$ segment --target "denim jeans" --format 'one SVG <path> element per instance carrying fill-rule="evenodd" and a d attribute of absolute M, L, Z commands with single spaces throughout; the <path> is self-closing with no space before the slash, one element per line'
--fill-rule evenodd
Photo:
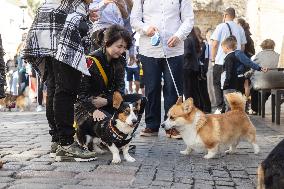
<path fill-rule="evenodd" d="M 161 120 L 161 91 L 162 87 L 161 82 L 162 76 L 164 81 L 163 89 L 164 103 L 164 108 L 165 112 L 164 119 L 168 116 L 166 115 L 171 106 L 176 103 L 178 96 L 172 79 L 170 73 L 167 63 L 165 58 L 158 58 L 148 57 L 140 55 L 141 60 L 143 69 L 145 86 L 145 95 L 148 101 L 146 105 L 145 112 L 145 117 L 146 127 L 158 131 L 160 126 Z M 168 58 L 169 64 L 180 95 L 184 94 L 183 93 L 182 88 L 182 81 L 183 55 L 179 56 Z"/>
<path fill-rule="evenodd" d="M 52 142 L 57 142 L 61 145 L 69 145 L 74 142 L 73 137 L 75 133 L 75 129 L 73 128 L 74 116 L 74 105 L 80 83 L 81 77 L 81 72 L 75 69 L 70 66 L 52 58 L 47 58 L 46 62 L 47 76 L 46 82 L 47 86 L 46 116 L 50 127 L 50 131 L 49 132 L 52 137 Z"/>

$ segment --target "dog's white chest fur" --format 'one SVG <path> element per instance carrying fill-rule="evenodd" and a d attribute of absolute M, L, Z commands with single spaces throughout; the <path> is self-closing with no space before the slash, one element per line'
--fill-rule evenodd
<path fill-rule="evenodd" d="M 198 111 L 197 114 L 194 119 L 194 121 L 190 124 L 188 124 L 181 129 L 180 132 L 184 141 L 186 145 L 191 147 L 193 149 L 197 151 L 200 151 L 203 146 L 204 148 L 204 144 L 202 140 L 198 134 L 197 131 L 196 127 L 197 123 L 199 120 L 201 116 L 201 115 Z"/>

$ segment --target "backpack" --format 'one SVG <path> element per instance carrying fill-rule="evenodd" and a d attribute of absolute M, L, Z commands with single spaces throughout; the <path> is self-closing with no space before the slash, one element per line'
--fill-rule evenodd
<path fill-rule="evenodd" d="M 143 19 L 143 7 L 145 0 L 141 0 L 142 10 L 142 22 L 144 22 Z M 179 0 L 179 11 L 181 8 L 181 4 L 182 0 Z M 181 10 L 179 16 L 180 14 L 180 21 L 181 19 Z"/>

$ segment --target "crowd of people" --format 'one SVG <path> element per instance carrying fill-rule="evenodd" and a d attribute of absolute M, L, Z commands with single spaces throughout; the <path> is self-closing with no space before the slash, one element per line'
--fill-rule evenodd
<path fill-rule="evenodd" d="M 275 43 L 269 39 L 265 40 L 261 46 L 263 51 L 256 55 L 255 62 L 250 59 L 255 53 L 254 44 L 250 36 L 249 25 L 244 19 L 239 19 L 235 22 L 235 9 L 227 8 L 223 14 L 223 22 L 217 25 L 215 29 L 210 28 L 203 32 L 194 23 L 194 15 L 191 1 L 180 0 L 173 4 L 170 0 L 133 1 L 129 0 L 62 0 L 57 2 L 46 0 L 39 8 L 29 31 L 26 37 L 20 54 L 25 63 L 32 65 L 33 71 L 37 77 L 39 106 L 42 106 L 42 90 L 46 85 L 46 115 L 50 129 L 51 141 L 51 153 L 55 156 L 63 156 L 67 154 L 72 157 L 89 158 L 96 154 L 79 146 L 74 139 L 75 130 L 73 126 L 74 120 L 79 124 L 94 124 L 98 121 L 104 120 L 107 115 L 113 113 L 112 104 L 112 95 L 117 91 L 130 101 L 126 94 L 141 93 L 141 100 L 146 95 L 145 118 L 146 127 L 140 132 L 140 136 L 157 136 L 160 128 L 162 114 L 161 107 L 165 108 L 163 118 L 167 118 L 167 112 L 180 96 L 193 99 L 195 106 L 206 113 L 223 113 L 229 109 L 224 98 L 224 94 L 238 91 L 251 98 L 252 106 L 249 112 L 254 114 L 258 111 L 256 106 L 257 98 L 256 92 L 250 86 L 251 69 L 266 72 L 268 67 L 275 67 L 279 56 L 274 50 Z M 4 91 L 3 50 L 0 45 L 0 99 L 5 97 Z M 165 132 L 167 137 L 177 139 L 181 138 L 180 134 L 174 128 Z M 136 33 L 140 35 L 139 44 L 134 46 L 134 37 Z M 162 10 L 156 12 L 155 8 L 159 6 Z M 129 81 L 128 90 L 124 87 Z M 163 107 L 161 91 L 163 95 Z M 138 123 L 141 119 L 141 114 Z"/>

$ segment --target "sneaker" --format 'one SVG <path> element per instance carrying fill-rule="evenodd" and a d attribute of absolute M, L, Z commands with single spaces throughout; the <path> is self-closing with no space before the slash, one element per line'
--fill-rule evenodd
<path fill-rule="evenodd" d="M 51 144 L 50 157 L 55 158 L 56 154 L 56 151 L 58 147 L 58 143 L 56 142 L 52 142 Z"/>
<path fill-rule="evenodd" d="M 140 136 L 146 136 L 144 137 L 154 136 L 158 136 L 158 131 L 154 131 L 154 130 L 150 128 L 146 128 L 144 129 L 140 132 Z"/>
<path fill-rule="evenodd" d="M 36 109 L 36 112 L 42 112 L 44 110 L 42 105 L 38 105 Z"/>
<path fill-rule="evenodd" d="M 166 137 L 176 139 L 181 139 L 182 138 L 180 134 L 177 130 L 173 128 L 174 129 L 167 130 L 166 133 Z"/>
<path fill-rule="evenodd" d="M 64 146 L 58 145 L 58 147 L 56 151 L 55 161 L 61 162 L 64 161 L 73 161 L 80 162 L 93 161 L 97 159 L 97 157 L 95 157 L 96 153 L 95 152 L 91 152 L 87 149 L 81 146 L 76 142 L 75 142 L 68 146 Z"/>

